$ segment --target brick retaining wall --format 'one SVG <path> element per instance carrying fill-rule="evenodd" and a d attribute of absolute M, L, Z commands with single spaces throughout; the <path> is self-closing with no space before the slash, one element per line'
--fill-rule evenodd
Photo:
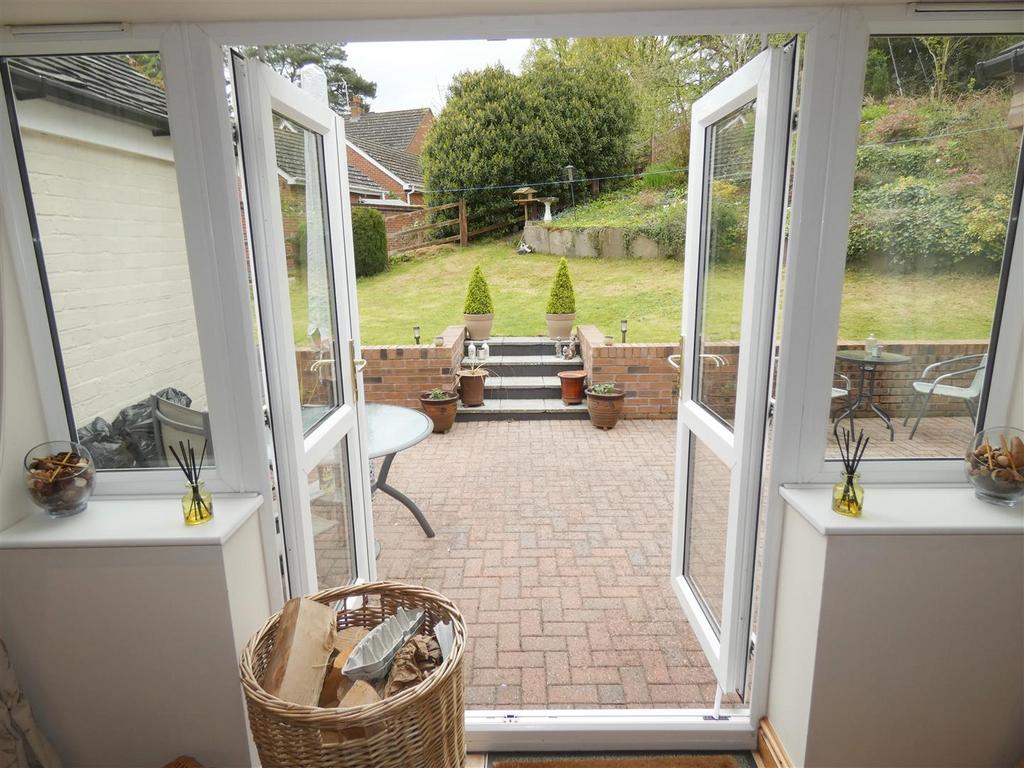
<path fill-rule="evenodd" d="M 454 371 L 459 368 L 463 355 L 465 332 L 464 326 L 449 326 L 442 335 L 445 343 L 439 347 L 433 346 L 433 339 L 423 339 L 423 345 L 398 345 L 366 346 L 362 348 L 363 358 L 368 361 L 363 373 L 366 402 L 385 403 L 420 408 L 419 395 L 433 388 L 453 389 Z"/>
<path fill-rule="evenodd" d="M 596 383 L 613 382 L 628 393 L 624 403 L 623 418 L 666 419 L 675 417 L 678 394 L 677 386 L 678 374 L 667 361 L 668 356 L 679 351 L 678 346 L 670 343 L 627 344 L 615 343 L 606 346 L 604 334 L 594 325 L 584 325 L 577 328 L 581 354 L 589 380 Z"/>

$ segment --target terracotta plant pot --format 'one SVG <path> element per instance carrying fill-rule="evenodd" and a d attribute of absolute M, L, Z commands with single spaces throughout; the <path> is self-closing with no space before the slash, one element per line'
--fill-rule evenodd
<path fill-rule="evenodd" d="M 423 392 L 420 397 L 421 406 L 423 410 L 433 421 L 433 433 L 445 433 L 450 430 L 456 417 L 457 410 L 458 394 L 454 392 L 446 392 L 447 397 L 440 399 L 431 398 L 429 392 Z"/>
<path fill-rule="evenodd" d="M 485 382 L 488 372 L 481 369 L 459 371 L 459 388 L 463 405 L 469 407 L 477 407 L 484 405 Z"/>
<path fill-rule="evenodd" d="M 576 317 L 576 313 L 568 314 L 545 314 L 548 332 L 548 337 L 552 339 L 563 338 L 569 338 L 572 334 L 572 330 Z"/>
<path fill-rule="evenodd" d="M 620 418 L 623 411 L 625 392 L 617 390 L 612 394 L 597 394 L 587 389 L 587 402 L 590 418 L 595 427 L 606 430 L 614 428 Z"/>
<path fill-rule="evenodd" d="M 464 314 L 464 322 L 467 329 L 467 334 L 469 339 L 478 340 L 489 339 L 493 323 L 494 313 L 486 314 Z"/>
<path fill-rule="evenodd" d="M 558 373 L 561 389 L 561 400 L 567 405 L 579 404 L 583 402 L 584 394 L 584 383 L 586 376 L 585 371 L 563 371 Z"/>

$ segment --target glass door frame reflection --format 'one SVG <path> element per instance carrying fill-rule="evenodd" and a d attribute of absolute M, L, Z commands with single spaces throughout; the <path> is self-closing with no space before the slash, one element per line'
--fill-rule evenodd
<path fill-rule="evenodd" d="M 253 265 L 267 376 L 273 453 L 277 475 L 290 595 L 309 594 L 319 588 L 308 476 L 341 444 L 345 447 L 350 495 L 352 579 L 373 579 L 374 569 L 365 422 L 360 377 L 356 367 L 357 341 L 354 277 L 343 121 L 324 103 L 319 102 L 261 62 L 233 53 L 232 58 L 253 249 Z M 303 421 L 275 144 L 274 120 L 279 116 L 320 137 L 322 186 L 328 279 L 333 328 L 337 405 L 305 429 Z"/>
<path fill-rule="evenodd" d="M 683 367 L 679 397 L 675 507 L 673 527 L 672 585 L 724 692 L 742 687 L 748 655 L 757 521 L 773 342 L 773 321 L 781 246 L 796 44 L 766 50 L 693 104 L 691 119 L 689 200 L 701 202 L 688 206 L 683 309 Z M 713 126 L 750 102 L 755 102 L 755 117 L 738 363 L 734 428 L 697 399 L 699 378 L 695 364 L 701 347 L 697 334 L 703 306 L 702 297 L 705 263 L 710 136 Z M 728 468 L 728 510 L 722 614 L 717 622 L 711 618 L 706 600 L 689 575 L 688 548 L 694 516 L 690 503 L 691 469 L 691 440 L 700 442 Z"/>

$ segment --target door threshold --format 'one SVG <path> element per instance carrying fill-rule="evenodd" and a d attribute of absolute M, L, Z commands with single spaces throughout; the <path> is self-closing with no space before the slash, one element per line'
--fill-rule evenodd
<path fill-rule="evenodd" d="M 467 749 L 472 752 L 523 751 L 551 751 L 662 750 L 685 749 L 725 750 L 733 749 L 748 750 L 756 748 L 757 724 L 752 722 L 748 710 L 723 710 L 717 720 L 712 709 L 615 710 L 599 709 L 595 710 L 472 710 L 465 712 Z"/>

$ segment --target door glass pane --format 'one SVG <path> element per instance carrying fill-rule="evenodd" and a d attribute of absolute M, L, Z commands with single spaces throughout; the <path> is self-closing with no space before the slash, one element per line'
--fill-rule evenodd
<path fill-rule="evenodd" d="M 703 444 L 691 432 L 687 478 L 687 512 L 684 563 L 684 575 L 700 599 L 705 612 L 716 632 L 720 631 L 725 578 L 726 542 L 731 474 L 728 466 L 721 461 L 712 450 Z"/>
<path fill-rule="evenodd" d="M 159 54 L 152 53 L 36 56 L 7 59 L 27 183 L 26 190 L 35 224 L 65 390 L 70 431 L 88 448 L 99 470 L 177 467 L 168 447 L 187 441 L 199 456 L 206 445 L 205 464 L 213 464 L 208 408 L 180 205 L 177 177 Z"/>
<path fill-rule="evenodd" d="M 744 271 L 753 155 L 755 102 L 751 101 L 707 129 L 703 222 L 697 327 L 695 398 L 721 420 L 732 427 L 734 423 Z"/>
<path fill-rule="evenodd" d="M 354 545 L 352 523 L 352 498 L 349 476 L 347 436 L 334 447 L 308 476 L 309 492 L 314 539 L 314 547 L 319 588 L 326 588 L 347 584 L 355 578 Z"/>
<path fill-rule="evenodd" d="M 322 136 L 274 113 L 274 136 L 286 253 L 292 321 L 304 433 L 308 434 L 326 415 L 341 403 L 338 346 L 333 273 L 326 207 Z"/>
<path fill-rule="evenodd" d="M 960 459 L 974 432 L 984 394 L 990 344 L 1000 330 L 994 326 L 1004 260 L 1008 257 L 1007 226 L 1016 213 L 1012 208 L 1024 118 L 1024 81 L 1005 62 L 1024 47 L 1024 36 L 1020 35 L 876 36 L 870 39 L 859 134 L 844 282 L 830 396 L 820 400 L 829 407 L 827 459 L 838 459 L 838 446 L 832 435 L 833 421 L 871 438 L 864 460 Z M 1006 302 L 1020 300 L 1007 293 Z"/>

